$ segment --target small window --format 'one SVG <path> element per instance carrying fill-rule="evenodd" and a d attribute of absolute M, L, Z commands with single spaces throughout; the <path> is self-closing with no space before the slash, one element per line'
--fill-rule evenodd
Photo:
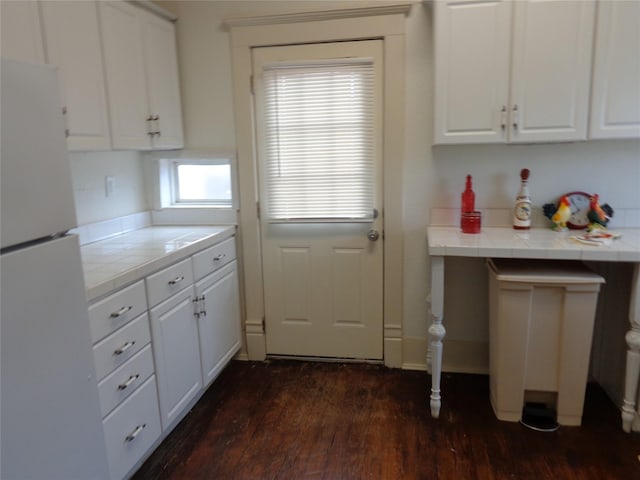
<path fill-rule="evenodd" d="M 209 207 L 219 209 L 233 209 L 236 205 L 236 179 L 235 158 L 233 154 L 223 154 L 212 152 L 193 150 L 177 151 L 168 152 L 153 152 L 147 155 L 152 161 L 147 163 L 151 176 L 155 179 L 153 187 L 153 201 L 154 209 L 162 209 L 175 207 L 192 208 Z"/>
<path fill-rule="evenodd" d="M 172 162 L 173 190 L 173 204 L 211 204 L 223 206 L 232 206 L 232 186 L 231 166 L 229 160 L 195 160 L 181 159 Z"/>

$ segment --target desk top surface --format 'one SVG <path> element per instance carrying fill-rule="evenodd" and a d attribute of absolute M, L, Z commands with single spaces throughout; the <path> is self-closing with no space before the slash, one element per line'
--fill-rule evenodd
<path fill-rule="evenodd" d="M 453 256 L 478 257 L 554 259 L 600 261 L 629 262 L 640 262 L 640 228 L 612 230 L 608 233 L 620 234 L 620 237 L 612 240 L 607 245 L 595 245 L 583 243 L 576 239 L 577 235 L 584 234 L 584 231 L 571 230 L 564 232 L 558 232 L 543 228 L 535 228 L 528 230 L 518 230 L 508 227 L 483 227 L 479 234 L 463 234 L 459 227 L 429 226 L 426 231 L 430 256 Z"/>

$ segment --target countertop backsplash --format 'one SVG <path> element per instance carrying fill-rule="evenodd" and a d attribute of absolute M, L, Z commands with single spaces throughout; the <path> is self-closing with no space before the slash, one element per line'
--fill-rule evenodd
<path fill-rule="evenodd" d="M 80 245 L 84 245 L 95 242 L 138 229 L 147 227 L 152 225 L 151 212 L 145 211 L 98 222 L 82 225 L 70 231 L 70 233 L 76 233 L 79 237 Z"/>

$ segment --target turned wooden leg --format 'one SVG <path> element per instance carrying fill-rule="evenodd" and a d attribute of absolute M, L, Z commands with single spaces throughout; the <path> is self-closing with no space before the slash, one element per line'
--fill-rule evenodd
<path fill-rule="evenodd" d="M 435 418 L 439 417 L 441 405 L 441 394 L 440 385 L 442 366 L 442 355 L 443 345 L 442 341 L 446 332 L 442 322 L 442 317 L 434 317 L 433 322 L 428 331 L 431 338 L 430 346 L 431 348 L 431 367 L 432 383 L 430 399 L 431 415 Z"/>
<path fill-rule="evenodd" d="M 435 418 L 439 417 L 441 405 L 441 394 L 440 385 L 442 366 L 442 357 L 443 345 L 442 340 L 446 333 L 443 323 L 444 281 L 444 257 L 440 256 L 431 256 L 431 304 L 432 322 L 428 330 L 431 339 L 429 352 L 427 360 L 431 367 L 432 382 L 430 399 L 431 415 Z"/>
<path fill-rule="evenodd" d="M 635 412 L 635 404 L 638 392 L 638 384 L 640 377 L 640 271 L 640 262 L 634 268 L 632 284 L 629 317 L 631 325 L 631 330 L 627 333 L 625 337 L 628 347 L 626 366 L 624 402 L 622 408 L 622 424 L 624 432 L 630 432 L 635 421 L 640 414 Z"/>

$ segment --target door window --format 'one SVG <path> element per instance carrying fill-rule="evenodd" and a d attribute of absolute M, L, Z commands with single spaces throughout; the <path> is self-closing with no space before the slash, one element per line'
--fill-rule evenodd
<path fill-rule="evenodd" d="M 263 71 L 265 175 L 268 198 L 267 218 L 269 222 L 342 221 L 371 221 L 375 203 L 375 154 L 374 67 L 372 58 L 350 58 L 337 60 L 299 63 L 278 63 L 265 66 Z"/>

